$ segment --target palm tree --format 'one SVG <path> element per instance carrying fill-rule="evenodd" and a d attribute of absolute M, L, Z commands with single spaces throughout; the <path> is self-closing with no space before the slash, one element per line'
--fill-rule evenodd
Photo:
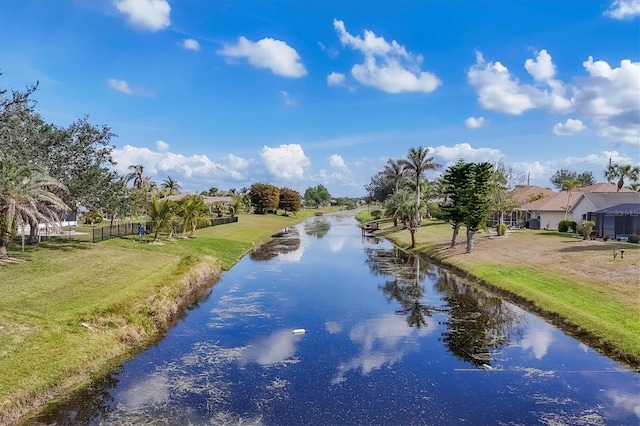
<path fill-rule="evenodd" d="M 633 191 L 640 192 L 640 182 L 635 182 L 628 185 L 629 190 L 630 189 Z"/>
<path fill-rule="evenodd" d="M 397 212 L 399 219 L 405 222 L 409 222 L 409 228 L 411 235 L 411 248 L 415 247 L 416 243 L 415 237 L 415 233 L 417 230 L 419 225 L 420 209 L 418 202 L 414 199 L 408 199 L 400 205 Z"/>
<path fill-rule="evenodd" d="M 440 165 L 433 162 L 434 158 L 428 156 L 430 149 L 419 146 L 418 148 L 412 147 L 409 151 L 406 159 L 397 160 L 412 176 L 414 180 L 416 189 L 416 202 L 417 206 L 420 206 L 421 181 L 424 174 L 427 170 L 435 170 L 441 167 Z M 416 219 L 419 225 L 420 219 L 421 218 L 417 217 Z"/>
<path fill-rule="evenodd" d="M 395 191 L 399 190 L 400 183 L 405 179 L 405 169 L 403 165 L 400 160 L 389 159 L 383 171 L 384 176 L 394 182 L 395 187 Z"/>
<path fill-rule="evenodd" d="M 388 197 L 385 203 L 385 216 L 392 217 L 394 222 L 394 226 L 398 226 L 398 220 L 402 220 L 401 215 L 403 207 L 402 207 L 410 201 L 413 201 L 413 194 L 409 191 L 405 189 L 398 189 L 395 193 Z M 406 227 L 406 219 L 405 221 L 405 225 Z"/>
<path fill-rule="evenodd" d="M 610 164 L 605 172 L 605 176 L 609 182 L 618 178 L 617 187 L 617 191 L 620 191 L 624 186 L 624 181 L 627 177 L 630 180 L 635 182 L 638 181 L 640 174 L 640 166 L 633 166 L 629 164 L 622 165 L 614 164 Z"/>
<path fill-rule="evenodd" d="M 179 194 L 182 188 L 178 181 L 175 180 L 168 176 L 167 179 L 162 182 L 161 187 L 163 189 L 167 189 L 169 194 L 170 195 Z"/>
<path fill-rule="evenodd" d="M 198 225 L 203 224 L 210 223 L 211 221 L 209 214 L 209 209 L 200 196 L 196 195 L 192 195 L 186 197 L 181 200 L 182 215 L 184 230 L 190 229 L 190 236 L 193 237 Z"/>
<path fill-rule="evenodd" d="M 126 174 L 123 179 L 124 179 L 125 183 L 130 183 L 128 182 L 133 181 L 133 187 L 139 189 L 144 188 L 144 179 L 143 174 L 144 166 L 140 164 L 136 165 L 130 165 L 128 168 L 133 171 Z"/>
<path fill-rule="evenodd" d="M 574 189 L 580 186 L 580 182 L 581 181 L 576 178 L 571 178 L 564 180 L 562 183 L 562 190 L 564 190 L 568 192 L 568 199 L 565 214 L 564 220 L 567 220 L 568 212 L 571 206 L 570 205 L 570 199 L 573 188 Z"/>
<path fill-rule="evenodd" d="M 161 200 L 154 196 L 153 196 L 149 205 L 149 217 L 151 221 L 154 233 L 153 242 L 156 242 L 160 231 L 164 230 L 170 226 L 172 213 L 171 202 L 170 200 Z"/>
<path fill-rule="evenodd" d="M 51 191 L 51 187 L 66 190 L 66 187 L 47 174 L 44 170 L 37 167 L 17 164 L 0 158 L 0 259 L 8 259 L 7 248 L 11 241 L 16 226 L 31 222 L 54 223 L 58 221 L 57 214 L 70 208 L 57 196 Z"/>

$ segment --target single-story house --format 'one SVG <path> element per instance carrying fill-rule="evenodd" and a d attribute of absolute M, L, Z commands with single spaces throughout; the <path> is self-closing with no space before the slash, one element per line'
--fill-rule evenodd
<path fill-rule="evenodd" d="M 621 191 L 619 192 L 599 192 L 581 193 L 571 209 L 572 219 L 578 223 L 588 219 L 589 214 L 597 211 L 606 209 L 619 204 L 640 203 L 640 192 Z"/>
<path fill-rule="evenodd" d="M 598 232 L 598 236 L 606 236 L 612 239 L 627 239 L 630 234 L 636 234 L 640 235 L 640 201 L 633 203 L 626 203 L 608 207 L 588 214 L 588 219 L 593 220 L 596 224 L 594 231 Z"/>
<path fill-rule="evenodd" d="M 513 190 L 511 194 L 512 198 L 518 206 L 517 208 L 505 214 L 503 220 L 509 227 L 518 226 L 529 219 L 527 212 L 520 209 L 519 207 L 529 202 L 534 198 L 544 198 L 555 194 L 555 192 L 550 189 L 532 185 L 520 186 Z M 497 212 L 492 212 L 487 222 L 488 226 L 493 227 L 498 223 L 499 219 Z"/>
<path fill-rule="evenodd" d="M 530 228 L 535 229 L 544 229 L 557 230 L 560 221 L 565 219 L 581 222 L 582 212 L 576 217 L 572 212 L 574 205 L 584 193 L 615 193 L 617 188 L 616 184 L 606 183 L 598 183 L 593 185 L 577 188 L 570 191 L 561 191 L 552 195 L 523 205 L 520 209 L 528 212 L 530 220 Z M 630 189 L 624 188 L 619 191 L 634 193 Z"/>

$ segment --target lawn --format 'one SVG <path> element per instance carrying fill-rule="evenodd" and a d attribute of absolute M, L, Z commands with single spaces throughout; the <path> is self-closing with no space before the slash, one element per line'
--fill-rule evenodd
<path fill-rule="evenodd" d="M 465 254 L 466 236 L 464 228 L 460 232 L 457 246 L 449 249 L 452 231 L 450 225 L 436 221 L 425 221 L 417 233 L 416 252 L 425 254 L 448 266 L 455 268 L 480 280 L 492 289 L 541 314 L 570 333 L 574 334 L 608 355 L 638 368 L 640 364 L 640 293 L 639 289 L 640 247 L 636 244 L 584 240 L 576 235 L 542 231 L 526 230 L 509 231 L 505 237 L 498 237 L 492 232 L 477 233 L 474 253 Z M 403 247 L 410 246 L 410 234 L 408 230 L 384 223 L 379 233 Z M 619 251 L 624 249 L 624 259 Z"/>
<path fill-rule="evenodd" d="M 198 297 L 206 293 L 222 271 L 229 269 L 246 253 L 278 231 L 314 214 L 317 210 L 308 210 L 289 217 L 274 215 L 241 215 L 239 222 L 197 230 L 194 238 L 162 240 L 163 245 L 152 245 L 148 236 L 141 243 L 136 237 L 118 238 L 94 244 L 81 237 L 59 238 L 33 246 L 26 246 L 24 253 L 18 243 L 10 246 L 9 255 L 24 262 L 0 265 L 0 424 L 12 423 L 45 402 L 104 373 L 161 337 L 166 328 Z"/>

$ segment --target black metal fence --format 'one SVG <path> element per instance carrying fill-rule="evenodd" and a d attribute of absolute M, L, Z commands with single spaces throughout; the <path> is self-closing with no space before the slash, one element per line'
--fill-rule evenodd
<path fill-rule="evenodd" d="M 125 224 L 121 224 L 96 228 L 92 229 L 92 242 L 95 243 L 118 237 L 124 237 L 130 235 L 138 235 L 138 223 L 127 223 Z M 201 229 L 206 227 L 238 222 L 238 216 L 232 217 L 213 218 L 210 223 L 200 224 L 195 229 Z M 149 222 L 142 223 L 146 235 L 153 234 L 153 224 Z M 176 225 L 173 229 L 173 234 L 179 234 L 183 233 L 184 229 L 182 225 Z"/>

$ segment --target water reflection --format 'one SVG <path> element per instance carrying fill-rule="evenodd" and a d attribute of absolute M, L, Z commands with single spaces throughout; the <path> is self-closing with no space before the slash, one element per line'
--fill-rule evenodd
<path fill-rule="evenodd" d="M 160 342 L 84 393 L 40 418 L 46 424 L 397 424 L 507 424 L 618 425 L 637 424 L 640 417 L 640 378 L 543 321 L 435 266 L 392 247 L 387 241 L 363 238 L 353 219 L 315 218 L 283 234 L 226 273 L 210 295 Z M 290 329 L 302 327 L 310 331 L 304 335 L 293 335 Z"/>
<path fill-rule="evenodd" d="M 439 278 L 433 287 L 442 294 L 448 306 L 448 317 L 443 323 L 447 326 L 447 330 L 443 333 L 442 338 L 450 352 L 461 359 L 477 366 L 490 366 L 494 354 L 502 347 L 508 343 L 510 339 L 517 340 L 522 336 L 522 319 L 517 312 L 511 309 L 499 298 L 479 289 L 463 283 L 453 275 L 445 270 L 441 270 Z"/>
<path fill-rule="evenodd" d="M 314 237 L 318 239 L 322 239 L 328 233 L 331 228 L 331 222 L 327 218 L 323 217 L 315 217 L 305 222 L 304 223 L 304 230 L 307 235 Z"/>
<path fill-rule="evenodd" d="M 264 243 L 249 254 L 251 260 L 256 261 L 265 262 L 274 259 L 279 255 L 293 252 L 299 249 L 301 244 L 299 231 L 295 228 L 287 228 L 282 231 L 274 235 L 272 239 Z"/>

